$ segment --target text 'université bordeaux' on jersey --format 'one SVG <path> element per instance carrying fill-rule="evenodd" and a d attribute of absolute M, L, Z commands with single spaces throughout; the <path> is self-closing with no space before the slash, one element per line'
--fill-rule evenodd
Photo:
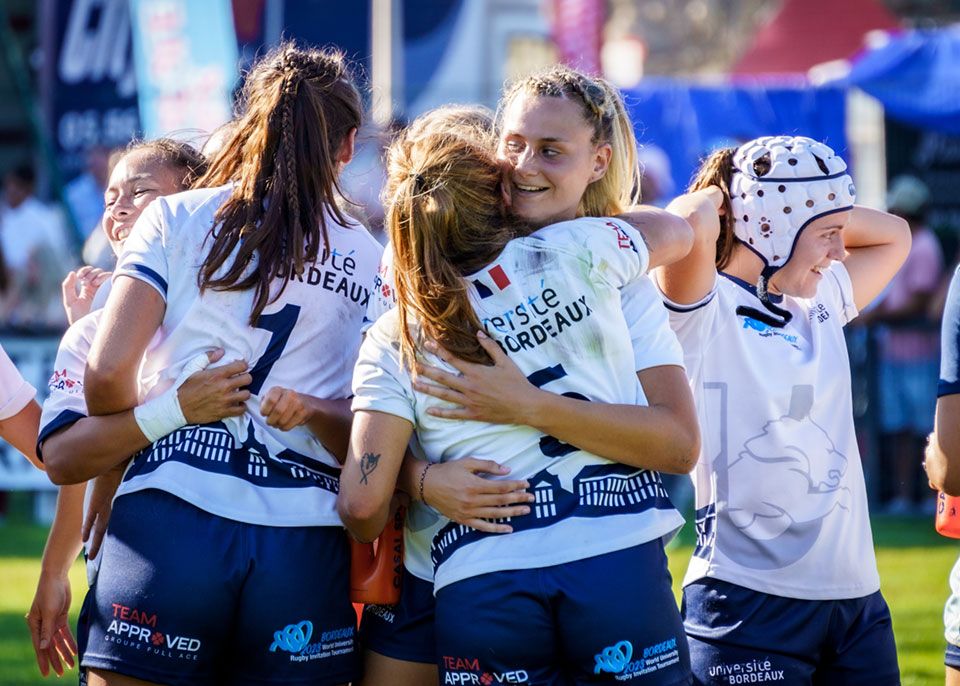
<path fill-rule="evenodd" d="M 618 550 L 673 534 L 683 521 L 671 504 L 656 472 L 613 462 L 578 449 L 528 427 L 448 420 L 429 416 L 426 409 L 447 403 L 413 390 L 408 370 L 400 362 L 398 320 L 395 311 L 382 315 L 368 331 L 355 372 L 353 409 L 385 412 L 411 421 L 426 459 L 437 462 L 473 457 L 497 461 L 510 469 L 509 479 L 527 479 L 536 498 L 529 514 L 508 520 L 514 531 L 507 535 L 488 535 L 444 519 L 420 530 L 428 536 L 436 589 L 465 578 L 494 571 L 554 565 Z M 548 226 L 527 237 L 512 240 L 494 261 L 466 279 L 469 298 L 484 328 L 535 386 L 585 401 L 638 404 L 642 399 L 630 334 L 621 307 L 619 288 L 644 276 L 649 259 L 645 245 L 635 229 L 617 220 L 584 218 Z M 446 367 L 437 357 L 421 352 L 426 363 Z"/>
<path fill-rule="evenodd" d="M 340 465 L 304 425 L 287 432 L 268 426 L 259 411 L 260 396 L 276 385 L 326 399 L 348 398 L 353 367 L 361 341 L 360 330 L 382 249 L 362 225 L 340 226 L 329 212 L 325 214 L 329 247 L 300 273 L 283 275 L 286 286 L 279 298 L 267 306 L 252 327 L 249 322 L 254 291 L 198 290 L 198 273 L 210 245 L 209 235 L 217 211 L 230 195 L 231 185 L 158 198 L 145 210 L 125 244 L 114 278 L 131 277 L 151 285 L 167 302 L 159 333 L 147 350 L 140 373 L 141 399 L 146 400 L 169 387 L 189 360 L 218 346 L 226 351 L 221 364 L 237 359 L 248 361 L 253 379 L 246 414 L 207 425 L 185 427 L 158 441 L 133 459 L 118 494 L 149 488 L 165 490 L 208 512 L 237 521 L 274 526 L 341 525 L 335 510 Z"/>

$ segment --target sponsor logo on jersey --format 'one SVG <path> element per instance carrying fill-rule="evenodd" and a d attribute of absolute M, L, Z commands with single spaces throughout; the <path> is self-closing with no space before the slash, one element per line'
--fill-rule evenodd
<path fill-rule="evenodd" d="M 799 339 L 797 335 L 787 333 L 766 323 L 745 315 L 743 318 L 743 329 L 746 330 L 756 331 L 761 338 L 778 338 L 784 341 L 797 350 L 801 349 L 798 343 Z"/>
<path fill-rule="evenodd" d="M 202 643 L 200 639 L 176 633 L 169 633 L 160 629 L 157 614 L 113 602 L 112 606 L 112 619 L 103 638 L 107 641 L 134 650 L 142 650 L 152 655 L 197 661 Z"/>
<path fill-rule="evenodd" d="M 59 370 L 55 370 L 48 382 L 48 387 L 51 392 L 57 390 L 64 391 L 72 395 L 83 395 L 83 382 L 79 379 L 71 378 L 66 368 Z"/>
<path fill-rule="evenodd" d="M 635 651 L 631 642 L 624 640 L 604 648 L 595 657 L 594 674 L 604 673 L 614 674 L 617 681 L 624 681 L 655 672 L 679 663 L 680 657 L 676 636 L 664 641 L 647 646 L 639 651 Z"/>
<path fill-rule="evenodd" d="M 459 686 L 466 685 L 489 686 L 496 684 L 528 684 L 530 679 L 528 672 L 522 669 L 510 670 L 499 672 L 487 671 L 482 669 L 477 658 L 470 658 L 447 656 L 442 656 L 443 684 Z"/>
<path fill-rule="evenodd" d="M 270 652 L 283 652 L 290 653 L 289 662 L 307 662 L 351 653 L 355 650 L 354 627 L 350 626 L 323 632 L 318 636 L 319 640 L 313 643 L 309 643 L 314 636 L 313 624 L 308 620 L 304 620 L 297 623 L 288 625 L 282 629 L 274 632 L 273 641 L 268 648 Z"/>
<path fill-rule="evenodd" d="M 816 320 L 818 323 L 822 323 L 826 321 L 830 318 L 830 314 L 825 305 L 818 303 L 809 309 L 809 319 L 812 321 Z"/>
<path fill-rule="evenodd" d="M 633 241 L 625 231 L 620 226 L 613 222 L 607 221 L 606 225 L 614 230 L 617 237 L 618 247 L 622 250 L 630 249 L 638 253 L 636 246 Z"/>

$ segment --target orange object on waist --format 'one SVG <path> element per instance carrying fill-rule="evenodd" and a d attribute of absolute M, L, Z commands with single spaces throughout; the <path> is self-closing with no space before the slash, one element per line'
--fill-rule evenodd
<path fill-rule="evenodd" d="M 936 527 L 937 532 L 944 536 L 954 538 L 960 538 L 960 497 L 949 496 L 942 492 L 939 492 L 937 498 Z"/>
<path fill-rule="evenodd" d="M 361 543 L 351 539 L 350 599 L 352 603 L 393 605 L 399 602 L 403 568 L 403 534 L 405 514 L 405 508 L 401 506 L 397 509 L 376 541 L 372 543 Z"/>

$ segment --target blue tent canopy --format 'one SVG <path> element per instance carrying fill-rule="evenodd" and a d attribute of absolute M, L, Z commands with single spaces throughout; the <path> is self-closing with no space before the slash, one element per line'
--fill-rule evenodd
<path fill-rule="evenodd" d="M 855 62 L 845 84 L 858 87 L 879 100 L 890 116 L 919 128 L 937 130 L 945 133 L 960 134 L 960 27 L 955 26 L 944 29 L 908 32 L 895 36 L 884 46 L 864 52 Z"/>
<path fill-rule="evenodd" d="M 735 84 L 700 85 L 671 79 L 645 79 L 639 87 L 623 92 L 640 143 L 660 146 L 670 159 L 672 176 L 678 190 L 686 187 L 701 158 L 720 147 L 733 146 L 762 135 L 804 135 L 825 142 L 848 159 L 844 126 L 845 114 L 845 90 L 837 86 L 814 88 L 802 80 L 795 85 Z"/>

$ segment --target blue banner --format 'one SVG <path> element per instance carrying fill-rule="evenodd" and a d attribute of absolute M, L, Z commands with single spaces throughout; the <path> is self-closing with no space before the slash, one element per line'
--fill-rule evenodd
<path fill-rule="evenodd" d="M 148 138 L 173 135 L 194 138 L 198 132 L 209 133 L 232 117 L 231 95 L 238 77 L 238 54 L 230 0 L 130 0 L 134 50 L 140 112 L 144 135 Z"/>
<path fill-rule="evenodd" d="M 125 144 L 139 132 L 139 121 L 136 103 L 136 84 L 132 61 L 128 0 L 47 0 L 44 25 L 42 29 L 44 50 L 43 97 L 45 114 L 63 180 L 68 181 L 84 170 L 87 150 L 96 146 L 114 147 Z"/>

